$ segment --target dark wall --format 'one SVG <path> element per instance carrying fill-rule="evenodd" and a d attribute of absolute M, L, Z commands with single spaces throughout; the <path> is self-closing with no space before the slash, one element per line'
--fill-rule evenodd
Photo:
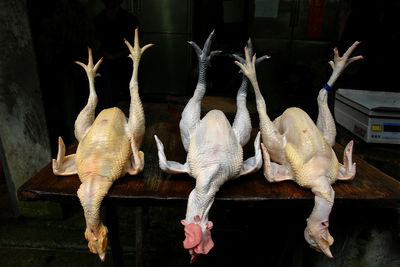
<path fill-rule="evenodd" d="M 242 53 L 246 40 L 250 35 L 258 55 L 268 54 L 272 58 L 258 67 L 258 79 L 273 118 L 289 106 L 298 106 L 304 109 L 315 119 L 317 110 L 315 100 L 318 91 L 327 80 L 331 71 L 327 62 L 332 59 L 335 45 L 342 54 L 354 41 L 358 40 L 362 42 L 353 55 L 363 55 L 365 59 L 350 66 L 336 83 L 336 88 L 342 87 L 368 90 L 391 91 L 399 91 L 396 81 L 396 69 L 389 63 L 398 61 L 400 56 L 394 52 L 400 41 L 400 33 L 395 12 L 400 8 L 399 1 L 361 1 L 357 0 L 339 1 L 320 1 L 280 0 L 276 18 L 260 18 L 255 16 L 256 1 L 195 1 L 193 29 L 195 41 L 203 40 L 211 28 L 216 28 L 217 35 L 213 47 L 227 52 L 222 57 L 216 57 L 210 73 L 215 89 L 209 90 L 209 94 L 234 95 L 238 83 L 237 70 L 228 54 L 233 53 Z M 313 16 L 311 9 L 311 2 L 320 2 L 324 5 L 321 26 L 321 34 L 310 35 L 311 22 L 318 22 L 318 19 L 310 20 Z M 240 10 L 242 18 L 235 22 L 223 23 L 225 2 L 233 2 Z"/>
<path fill-rule="evenodd" d="M 315 119 L 317 107 L 315 100 L 318 91 L 329 77 L 331 69 L 327 63 L 333 56 L 332 48 L 337 46 L 342 53 L 355 39 L 362 42 L 355 52 L 356 55 L 362 54 L 365 59 L 350 66 L 338 81 L 336 87 L 356 88 L 368 90 L 378 90 L 399 91 L 396 81 L 396 68 L 388 66 L 399 61 L 399 54 L 395 52 L 399 44 L 400 29 L 396 23 L 400 2 L 396 1 L 327 0 L 323 1 L 280 0 L 276 18 L 260 18 L 255 16 L 256 1 L 234 0 L 229 1 L 215 0 L 192 1 L 192 40 L 202 45 L 212 28 L 216 30 L 216 37 L 211 48 L 223 50 L 223 54 L 214 58 L 209 70 L 207 95 L 235 96 L 241 78 L 230 54 L 234 53 L 241 54 L 248 37 L 252 37 L 254 46 L 258 55 L 268 54 L 272 57 L 265 63 L 260 64 L 257 69 L 260 86 L 266 99 L 270 114 L 273 119 L 289 106 L 298 106 L 304 109 Z M 73 124 L 78 113 L 85 103 L 88 95 L 87 81 L 83 70 L 73 64 L 74 60 L 86 61 L 88 45 L 95 49 L 95 59 L 106 56 L 100 72 L 104 77 L 97 80 L 100 108 L 115 105 L 124 97 L 115 92 L 124 90 L 119 88 L 129 82 L 129 62 L 122 60 L 114 65 L 108 64 L 106 52 L 100 49 L 95 33 L 103 30 L 95 28 L 94 17 L 105 8 L 101 0 L 81 1 L 77 0 L 63 1 L 39 0 L 41 1 L 28 1 L 28 8 L 47 120 L 54 154 L 57 136 L 63 136 L 68 144 L 74 141 Z M 310 3 L 321 2 L 323 12 L 320 34 L 310 35 Z M 175 91 L 185 95 L 193 91 L 197 78 L 196 74 L 197 60 L 192 54 L 193 75 L 188 76 L 190 88 L 180 88 Z M 113 93 L 102 93 L 102 86 L 107 86 L 107 79 L 110 69 L 120 74 L 112 87 Z M 125 1 L 122 6 L 136 5 L 138 1 Z M 156 62 L 146 62 L 147 68 Z M 167 96 L 170 92 L 162 92 L 160 96 Z M 253 97 L 250 90 L 249 100 Z"/>
<path fill-rule="evenodd" d="M 343 80 L 352 86 L 364 89 L 384 91 L 395 91 L 399 92 L 400 88 L 396 84 L 398 69 L 392 65 L 399 61 L 400 57 L 399 53 L 394 52 L 398 49 L 400 42 L 400 29 L 398 21 L 398 12 L 400 5 L 400 1 L 366 1 L 356 0 L 350 2 L 350 13 L 344 28 L 342 37 L 338 44 L 339 48 L 343 47 L 348 41 L 353 39 L 362 41 L 361 51 L 365 58 L 364 62 L 360 65 L 360 70 L 356 75 L 357 79 L 353 79 Z"/>
<path fill-rule="evenodd" d="M 12 205 L 14 209 L 14 214 L 24 213 L 24 204 L 16 200 L 16 190 L 34 174 L 49 162 L 50 154 L 49 136 L 47 134 L 46 124 L 36 62 L 29 26 L 25 0 L 16 1 L 0 1 L 0 122 L 0 157 L 6 179 Z"/>
<path fill-rule="evenodd" d="M 86 75 L 82 68 L 75 64 L 74 61 L 79 61 L 87 63 L 88 47 L 92 48 L 95 62 L 101 57 L 105 57 L 100 71 L 101 77 L 96 79 L 97 93 L 99 97 L 98 110 L 116 105 L 120 99 L 121 83 L 127 84 L 125 90 L 130 79 L 131 65 L 127 50 L 123 42 L 123 38 L 133 41 L 134 30 L 138 25 L 136 18 L 121 9 L 117 12 L 106 12 L 114 7 L 104 6 L 109 2 L 111 6 L 121 1 L 81 1 L 77 0 L 65 1 L 58 1 L 42 0 L 40 1 L 28 1 L 28 7 L 31 27 L 36 53 L 40 79 L 52 147 L 53 156 L 56 152 L 56 141 L 58 136 L 62 136 L 68 145 L 76 139 L 73 134 L 75 118 L 86 103 L 89 91 Z M 114 85 L 114 92 L 106 91 L 105 87 L 109 86 Z M 127 90 L 125 96 L 129 96 Z"/>
<path fill-rule="evenodd" d="M 92 30 L 86 9 L 79 1 L 60 1 L 43 0 L 39 1 L 28 1 L 28 10 L 39 72 L 40 81 L 48 125 L 49 134 L 53 149 L 53 155 L 56 155 L 56 141 L 58 136 L 62 136 L 69 145 L 73 140 L 73 123 L 79 111 L 79 107 L 84 107 L 84 99 L 88 94 L 88 89 L 84 72 L 74 64 L 74 60 L 80 60 L 84 61 L 87 54 L 86 50 L 92 35 Z"/>

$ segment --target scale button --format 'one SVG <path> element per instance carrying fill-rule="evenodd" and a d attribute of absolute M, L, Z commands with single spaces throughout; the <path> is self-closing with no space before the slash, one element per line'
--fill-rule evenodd
<path fill-rule="evenodd" d="M 382 130 L 382 125 L 377 124 L 373 124 L 371 127 L 371 128 L 372 131 L 376 131 L 381 132 Z"/>

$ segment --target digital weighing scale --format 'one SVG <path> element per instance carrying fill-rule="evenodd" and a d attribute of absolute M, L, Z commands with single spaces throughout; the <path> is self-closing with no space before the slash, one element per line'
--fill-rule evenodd
<path fill-rule="evenodd" d="M 334 110 L 335 118 L 338 123 L 358 136 L 368 143 L 379 143 L 400 144 L 400 93 L 392 92 L 371 91 L 347 89 L 337 89 L 335 96 L 335 106 Z"/>

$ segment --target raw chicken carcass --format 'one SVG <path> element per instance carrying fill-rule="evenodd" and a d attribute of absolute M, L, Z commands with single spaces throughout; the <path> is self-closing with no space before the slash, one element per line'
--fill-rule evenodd
<path fill-rule="evenodd" d="M 134 48 L 129 42 L 124 40 L 130 52 L 129 56 L 133 62 L 133 72 L 129 86 L 131 98 L 128 121 L 121 109 L 115 107 L 101 111 L 95 120 L 95 110 L 97 103 L 97 97 L 94 84 L 95 77 L 100 75 L 96 73 L 103 59 L 100 59 L 94 66 L 91 49 L 89 47 L 89 57 L 87 66 L 80 62 L 75 62 L 84 68 L 88 77 L 90 90 L 88 103 L 79 114 L 75 122 L 75 136 L 79 143 L 76 154 L 65 156 L 65 146 L 60 136 L 59 142 L 57 159 L 53 159 L 53 170 L 54 174 L 63 176 L 77 174 L 82 182 L 77 193 L 83 208 L 86 222 L 85 237 L 88 241 L 88 246 L 91 252 L 98 254 L 103 262 L 107 245 L 107 227 L 100 221 L 100 204 L 114 181 L 127 173 L 134 175 L 142 171 L 144 164 L 144 153 L 138 150 L 141 144 L 145 130 L 145 119 L 141 101 L 139 97 L 139 91 L 137 78 L 140 59 L 142 54 L 152 43 L 140 48 L 138 37 L 138 28 L 135 33 Z"/>
<path fill-rule="evenodd" d="M 232 127 L 223 112 L 216 110 L 211 110 L 200 121 L 201 102 L 206 90 L 206 74 L 207 66 L 212 56 L 220 51 L 210 51 L 212 32 L 208 38 L 202 51 L 194 42 L 190 42 L 198 56 L 199 64 L 199 78 L 194 94 L 184 109 L 180 123 L 180 128 L 182 143 L 187 153 L 187 162 L 183 165 L 177 162 L 167 161 L 164 151 L 164 146 L 156 135 L 155 139 L 157 144 L 160 168 L 167 173 L 187 173 L 196 179 L 196 186 L 189 196 L 187 207 L 186 218 L 180 222 L 183 224 L 186 238 L 183 242 L 184 248 L 189 250 L 191 257 L 191 263 L 195 260 L 198 254 L 207 254 L 212 248 L 214 244 L 211 238 L 211 230 L 213 223 L 208 220 L 208 215 L 216 194 L 222 184 L 231 179 L 257 171 L 262 165 L 262 158 L 260 146 L 260 132 L 256 138 L 254 144 L 256 155 L 244 161 L 242 147 L 249 141 L 251 129 L 251 122 L 246 105 L 247 85 L 247 78 L 243 76 L 243 81 L 237 95 L 237 112 Z"/>
<path fill-rule="evenodd" d="M 272 122 L 266 112 L 265 102 L 260 92 L 255 71 L 255 56 L 251 59 L 247 47 L 245 48 L 246 58 L 246 66 L 239 62 L 235 62 L 242 70 L 252 83 L 256 97 L 256 104 L 260 119 L 260 127 L 263 141 L 262 146 L 264 161 L 264 174 L 269 182 L 277 182 L 287 180 L 293 180 L 301 186 L 311 189 L 315 196 L 315 203 L 313 211 L 307 221 L 307 226 L 304 233 L 306 241 L 316 250 L 322 252 L 329 257 L 333 257 L 329 248 L 333 243 L 333 239 L 328 230 L 330 213 L 334 202 L 334 191 L 330 185 L 337 180 L 351 180 L 355 175 L 356 167 L 352 160 L 353 141 L 349 142 L 345 149 L 343 165 L 339 163 L 332 147 L 335 143 L 336 131 L 334 120 L 329 110 L 327 102 L 327 90 L 331 88 L 346 66 L 353 62 L 362 58 L 362 56 L 350 57 L 350 55 L 360 42 L 356 42 L 345 52 L 343 57 L 339 57 L 338 50 L 334 48 L 334 60 L 329 62 L 333 70 L 332 74 L 327 83 L 320 91 L 318 97 L 319 114 L 316 125 L 304 111 L 298 108 L 290 108 Z"/>

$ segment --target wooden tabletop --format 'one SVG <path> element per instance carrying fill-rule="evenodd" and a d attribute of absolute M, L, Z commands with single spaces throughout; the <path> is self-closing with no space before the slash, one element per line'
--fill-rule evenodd
<path fill-rule="evenodd" d="M 190 192 L 195 187 L 195 179 L 185 174 L 170 175 L 161 171 L 158 166 L 157 148 L 153 137 L 156 133 L 164 144 L 167 159 L 182 163 L 186 162 L 186 154 L 181 142 L 178 125 L 160 122 L 147 128 L 142 150 L 145 154 L 145 167 L 142 173 L 136 176 L 128 175 L 117 180 L 113 185 L 105 199 L 111 199 L 145 201 L 150 200 L 187 200 Z M 333 185 L 336 201 L 363 201 L 367 203 L 377 203 L 384 206 L 400 207 L 400 182 L 382 172 L 355 155 L 354 160 L 357 164 L 357 173 L 355 179 L 346 182 L 338 181 Z M 246 201 L 285 200 L 313 199 L 313 194 L 307 189 L 302 188 L 292 181 L 288 181 L 277 183 L 270 183 L 264 178 L 262 169 L 257 172 L 228 182 L 222 186 L 216 197 L 216 200 Z M 63 177 L 54 175 L 50 163 L 19 188 L 18 193 L 19 200 L 49 200 L 53 201 L 77 199 L 76 193 L 81 183 L 77 175 Z M 244 148 L 245 159 L 255 154 L 253 143 L 256 133 L 254 129 L 250 142 Z M 340 162 L 342 161 L 343 147 L 336 144 L 334 148 Z M 76 145 L 69 147 L 70 153 L 75 151 Z"/>

